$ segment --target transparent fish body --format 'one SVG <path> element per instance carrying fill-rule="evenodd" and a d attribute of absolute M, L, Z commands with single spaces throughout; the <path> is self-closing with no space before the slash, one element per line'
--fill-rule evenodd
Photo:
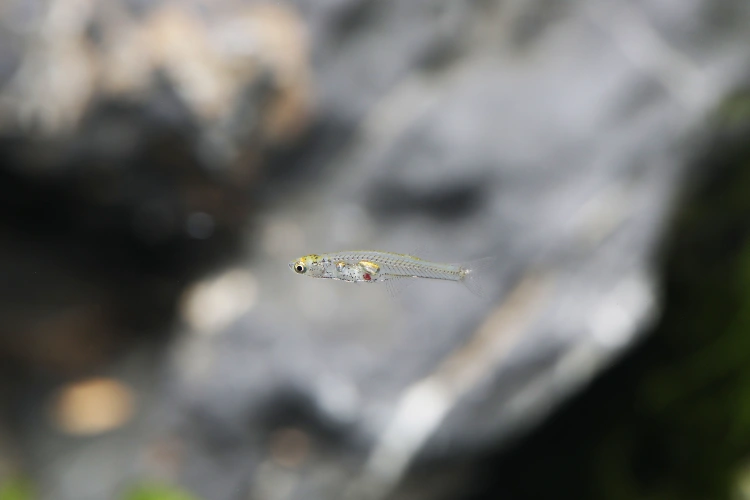
<path fill-rule="evenodd" d="M 384 282 L 389 285 L 389 291 L 394 295 L 397 291 L 396 282 L 417 278 L 461 282 L 474 293 L 482 295 L 481 282 L 487 267 L 495 262 L 494 258 L 480 259 L 461 264 L 431 262 L 412 255 L 378 251 L 357 250 L 323 254 L 313 254 L 301 257 L 289 263 L 289 266 L 295 273 L 312 277 L 339 280 L 347 282 L 356 282 L 373 283 Z"/>

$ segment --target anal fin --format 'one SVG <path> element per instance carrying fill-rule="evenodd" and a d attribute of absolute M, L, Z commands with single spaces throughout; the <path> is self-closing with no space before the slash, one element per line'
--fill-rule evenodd
<path fill-rule="evenodd" d="M 408 276 L 389 276 L 382 281 L 384 281 L 389 295 L 393 298 L 397 297 L 409 286 L 414 282 L 415 278 Z"/>

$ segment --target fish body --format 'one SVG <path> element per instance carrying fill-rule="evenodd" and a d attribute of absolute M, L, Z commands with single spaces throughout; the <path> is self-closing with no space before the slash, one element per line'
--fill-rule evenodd
<path fill-rule="evenodd" d="M 494 259 L 483 259 L 463 264 L 431 262 L 412 255 L 378 251 L 355 250 L 331 253 L 306 255 L 290 262 L 288 267 L 297 274 L 318 278 L 339 280 L 347 282 L 359 282 L 370 283 L 385 282 L 391 285 L 397 280 L 413 278 L 433 279 L 463 283 L 476 294 L 481 292 L 478 282 L 479 270 L 484 267 L 484 262 L 494 262 Z"/>

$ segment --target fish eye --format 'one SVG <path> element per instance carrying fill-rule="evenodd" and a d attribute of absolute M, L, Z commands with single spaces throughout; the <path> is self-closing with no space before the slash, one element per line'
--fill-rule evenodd
<path fill-rule="evenodd" d="M 295 264 L 294 269 L 298 274 L 304 274 L 306 271 L 306 266 L 300 262 L 299 262 Z"/>

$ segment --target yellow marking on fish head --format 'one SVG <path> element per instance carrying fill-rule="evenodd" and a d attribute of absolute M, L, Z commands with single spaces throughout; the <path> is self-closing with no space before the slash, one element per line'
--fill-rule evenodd
<path fill-rule="evenodd" d="M 289 263 L 289 267 L 297 274 L 303 275 L 305 274 L 314 277 L 319 277 L 324 271 L 323 267 L 321 264 L 321 259 L 319 255 L 315 254 L 311 254 L 299 258 Z"/>

